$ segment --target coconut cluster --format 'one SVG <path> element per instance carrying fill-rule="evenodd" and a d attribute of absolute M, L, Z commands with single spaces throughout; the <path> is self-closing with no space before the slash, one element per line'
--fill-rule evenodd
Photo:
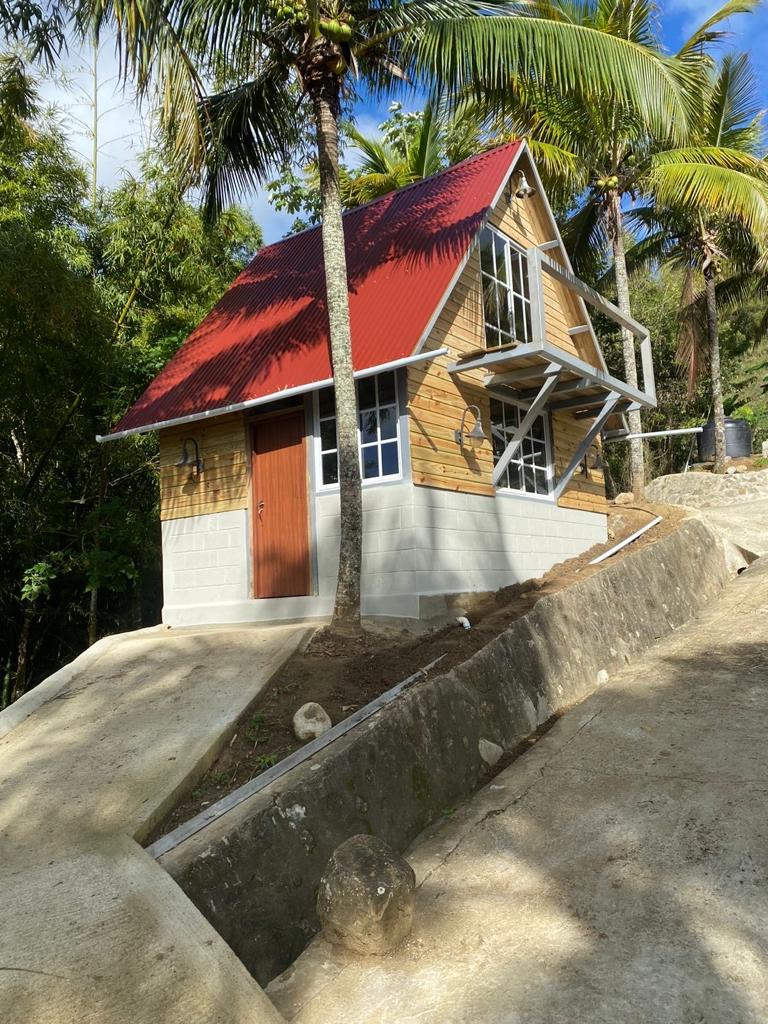
<path fill-rule="evenodd" d="M 347 42 L 352 38 L 353 30 L 353 17 L 349 14 L 345 13 L 339 18 L 335 18 L 327 20 L 320 20 L 318 24 L 319 30 L 325 37 L 334 42 L 340 43 Z"/>
<path fill-rule="evenodd" d="M 308 19 L 308 9 L 305 0 L 270 0 L 269 6 L 275 17 L 288 22 L 293 25 L 298 25 L 305 24 Z"/>

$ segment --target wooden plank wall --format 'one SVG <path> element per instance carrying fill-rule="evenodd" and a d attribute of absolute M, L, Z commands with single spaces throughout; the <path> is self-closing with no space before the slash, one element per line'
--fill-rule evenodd
<path fill-rule="evenodd" d="M 479 256 L 475 249 L 433 329 L 425 349 L 449 348 L 449 355 L 408 369 L 408 392 L 410 420 L 410 452 L 414 484 L 492 496 L 491 474 L 493 465 L 491 444 L 487 440 L 480 448 L 459 450 L 452 433 L 458 428 L 463 410 L 470 404 L 479 405 L 486 438 L 490 438 L 490 400 L 481 383 L 485 372 L 479 370 L 453 377 L 447 373 L 446 364 L 485 346 Z M 553 343 L 595 365 L 597 355 L 590 334 L 570 335 L 568 329 L 586 323 L 579 301 L 563 285 L 544 274 L 544 295 L 548 338 Z M 524 248 L 550 240 L 552 234 L 546 209 L 540 195 L 524 201 L 503 196 L 489 221 Z M 562 411 L 553 417 L 552 430 L 556 471 L 561 471 L 567 465 L 590 424 Z M 589 479 L 577 475 L 558 503 L 562 506 L 601 512 L 607 510 L 602 478 L 595 470 Z M 549 257 L 558 260 L 558 250 L 549 250 Z"/>
<path fill-rule="evenodd" d="M 447 372 L 446 365 L 463 355 L 476 350 L 484 344 L 479 254 L 475 251 L 437 321 L 425 348 L 430 351 L 446 345 L 450 355 L 408 368 L 409 431 L 412 477 L 415 484 L 470 493 L 494 495 L 491 476 L 493 462 L 490 441 L 486 440 L 480 447 L 460 449 L 454 438 L 467 405 L 479 405 L 486 438 L 490 438 L 490 405 L 488 396 L 482 385 L 484 371 L 473 371 L 455 378 Z M 470 414 L 467 418 L 467 429 L 475 424 Z"/>
<path fill-rule="evenodd" d="M 601 470 L 590 469 L 588 478 L 578 470 L 571 479 L 571 484 L 558 501 L 559 506 L 580 509 L 585 511 L 606 513 L 607 503 L 605 495 L 604 476 Z M 575 420 L 573 416 L 564 411 L 552 414 L 552 429 L 556 478 L 570 462 L 577 447 L 589 428 L 590 420 Z"/>
<path fill-rule="evenodd" d="M 248 504 L 249 480 L 245 418 L 242 412 L 161 431 L 159 437 L 160 465 L 160 496 L 161 520 L 167 520 L 246 508 Z M 189 468 L 176 466 L 181 454 L 183 443 L 188 437 L 197 440 L 204 465 L 204 472 L 198 477 Z"/>

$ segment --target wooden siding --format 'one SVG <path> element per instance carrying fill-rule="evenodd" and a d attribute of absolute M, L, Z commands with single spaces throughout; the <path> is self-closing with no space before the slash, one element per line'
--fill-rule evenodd
<path fill-rule="evenodd" d="M 599 470 L 590 469 L 588 478 L 579 470 L 572 476 L 569 486 L 558 501 L 559 506 L 594 512 L 607 513 L 603 472 Z M 590 420 L 576 420 L 573 415 L 564 411 L 560 411 L 551 415 L 556 479 L 570 462 L 580 442 L 589 428 Z"/>
<path fill-rule="evenodd" d="M 475 249 L 431 331 L 424 350 L 448 347 L 449 355 L 408 369 L 409 434 L 412 475 L 415 484 L 477 494 L 494 494 L 491 478 L 493 462 L 490 440 L 478 448 L 460 450 L 453 437 L 465 408 L 473 404 L 479 406 L 486 438 L 490 438 L 490 398 L 481 384 L 486 371 L 479 370 L 453 376 L 445 368 L 456 359 L 485 347 L 479 255 Z M 548 340 L 596 366 L 599 358 L 589 332 L 571 336 L 567 329 L 587 323 L 579 301 L 564 286 L 545 274 L 543 285 Z M 553 237 L 545 205 L 539 194 L 527 200 L 501 198 L 489 221 L 523 248 L 549 241 Z M 552 416 L 552 439 L 556 472 L 564 470 L 591 423 L 563 412 Z M 589 479 L 578 473 L 558 503 L 562 506 L 605 513 L 606 503 L 601 473 L 592 470 Z M 548 250 L 549 258 L 558 260 L 558 249 Z M 468 428 L 474 423 L 468 415 Z"/>
<path fill-rule="evenodd" d="M 470 493 L 493 495 L 491 476 L 493 462 L 490 441 L 486 440 L 480 447 L 461 449 L 454 439 L 454 432 L 459 426 L 463 412 L 469 404 L 479 406 L 486 439 L 490 436 L 490 402 L 482 383 L 484 372 L 479 370 L 456 376 L 447 373 L 446 364 L 483 346 L 483 319 L 479 256 L 475 250 L 440 315 L 425 346 L 425 350 L 432 350 L 445 346 L 450 350 L 448 355 L 408 369 L 409 436 L 412 477 L 415 484 Z M 471 429 L 475 422 L 470 415 L 467 419 L 467 429 Z"/>
<path fill-rule="evenodd" d="M 166 520 L 242 509 L 248 507 L 249 476 L 244 415 L 239 413 L 161 431 L 159 437 L 160 463 L 160 497 L 161 519 Z M 196 439 L 205 470 L 198 477 L 189 468 L 177 466 L 184 440 L 190 438 Z"/>

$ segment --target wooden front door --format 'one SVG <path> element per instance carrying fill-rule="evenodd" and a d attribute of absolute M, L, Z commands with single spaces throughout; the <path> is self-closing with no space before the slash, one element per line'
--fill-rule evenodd
<path fill-rule="evenodd" d="M 308 595 L 310 584 L 309 534 L 308 519 L 308 479 L 305 448 L 305 418 L 303 410 L 256 421 L 253 425 L 252 452 L 253 509 L 254 597 L 269 598 Z"/>

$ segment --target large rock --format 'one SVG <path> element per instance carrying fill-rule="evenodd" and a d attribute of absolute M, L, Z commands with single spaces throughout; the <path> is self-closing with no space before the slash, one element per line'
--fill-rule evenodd
<path fill-rule="evenodd" d="M 357 835 L 342 843 L 333 853 L 321 879 L 317 899 L 317 911 L 327 939 L 362 955 L 381 955 L 395 948 L 407 937 L 411 930 L 414 904 L 415 876 L 412 868 L 383 841 L 369 835 Z"/>
<path fill-rule="evenodd" d="M 494 767 L 502 757 L 504 753 L 503 748 L 494 742 L 484 738 L 480 738 L 478 742 L 478 749 L 481 759 L 490 767 Z"/>
<path fill-rule="evenodd" d="M 293 718 L 293 728 L 295 736 L 300 740 L 309 740 L 320 737 L 332 727 L 331 719 L 321 705 L 315 702 L 308 702 L 298 709 Z"/>

